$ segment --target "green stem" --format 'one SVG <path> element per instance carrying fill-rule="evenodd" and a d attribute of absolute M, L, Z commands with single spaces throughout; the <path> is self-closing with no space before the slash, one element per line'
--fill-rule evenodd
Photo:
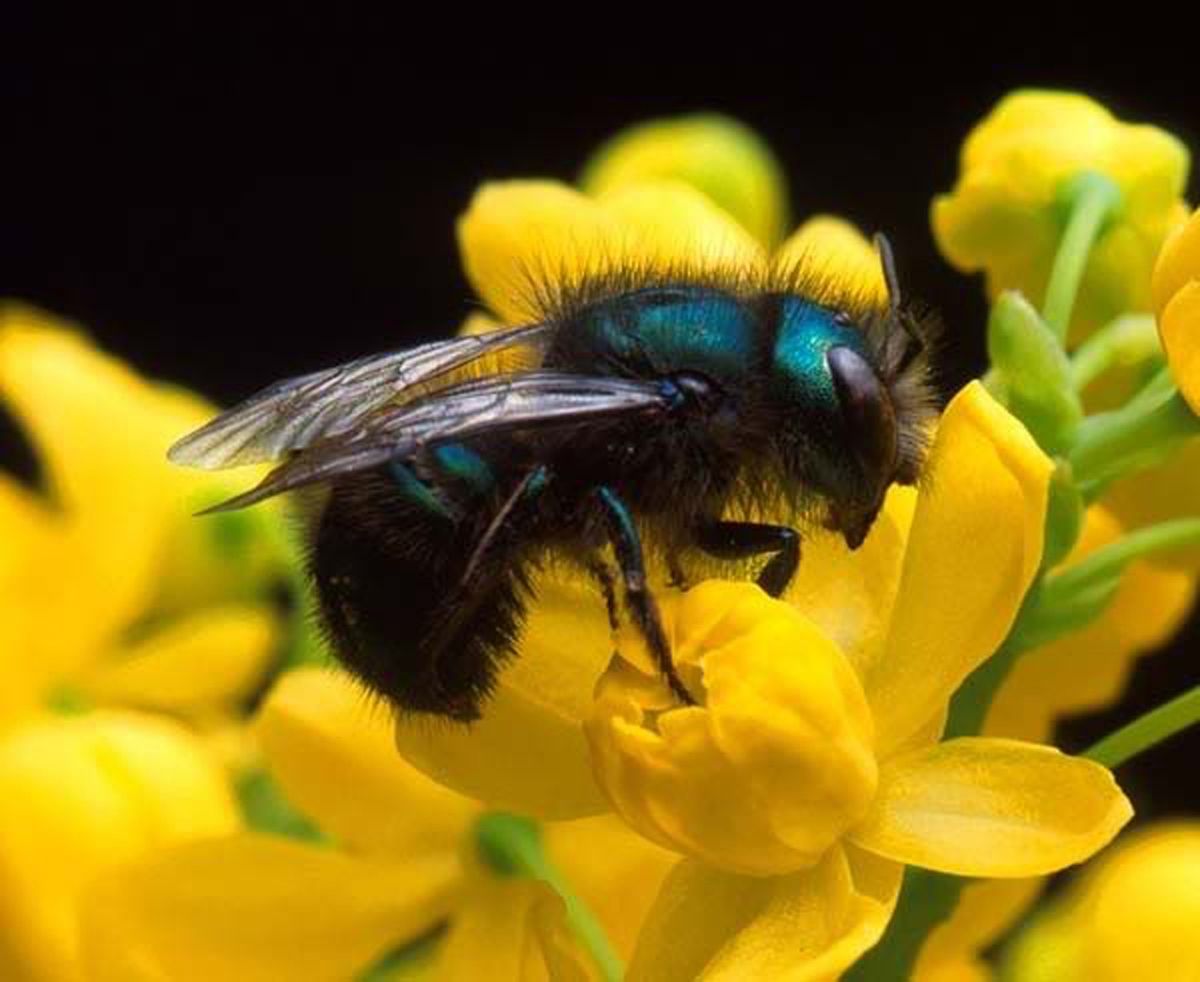
<path fill-rule="evenodd" d="M 1075 391 L 1080 392 L 1114 365 L 1137 365 L 1150 360 L 1161 352 L 1154 318 L 1147 314 L 1126 314 L 1114 319 L 1084 341 L 1071 357 L 1071 380 Z"/>
<path fill-rule="evenodd" d="M 1086 171 L 1075 176 L 1062 190 L 1069 211 L 1066 226 L 1051 271 L 1043 305 L 1044 320 L 1061 342 L 1065 342 L 1072 312 L 1080 284 L 1090 256 L 1091 250 L 1105 223 L 1121 205 L 1120 188 L 1108 177 L 1099 173 Z"/>
<path fill-rule="evenodd" d="M 1049 577 L 1045 583 L 1041 604 L 1050 607 L 1069 599 L 1069 595 L 1120 575 L 1129 563 L 1150 555 L 1200 545 L 1200 518 L 1181 518 L 1138 529 L 1110 544 L 1098 549 L 1085 559 Z"/>
<path fill-rule="evenodd" d="M 1200 722 L 1200 685 L 1147 713 L 1101 740 L 1086 751 L 1082 755 L 1109 768 L 1115 768 L 1182 731 Z"/>
<path fill-rule="evenodd" d="M 1167 452 L 1181 440 L 1200 434 L 1200 421 L 1177 391 L 1172 390 L 1155 399 L 1136 399 L 1130 406 L 1088 418 L 1077 428 L 1075 442 L 1069 458 L 1077 481 L 1082 487 L 1110 480 L 1152 463 L 1157 459 L 1155 455 Z"/>
<path fill-rule="evenodd" d="M 622 963 L 600 923 L 542 849 L 540 830 L 536 822 L 524 817 L 494 811 L 481 817 L 476 826 L 476 840 L 482 855 L 489 865 L 501 875 L 523 875 L 545 882 L 562 898 L 567 910 L 567 919 L 578 940 L 591 955 L 606 982 L 619 982 L 624 972 Z"/>

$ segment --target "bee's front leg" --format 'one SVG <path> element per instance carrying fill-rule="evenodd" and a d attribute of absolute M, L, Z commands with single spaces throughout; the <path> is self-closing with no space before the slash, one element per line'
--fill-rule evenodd
<path fill-rule="evenodd" d="M 789 527 L 767 524 L 713 520 L 697 528 L 696 543 L 698 547 L 712 556 L 725 559 L 742 559 L 766 553 L 775 553 L 756 577 L 758 585 L 772 597 L 779 597 L 794 578 L 800 559 L 800 537 L 796 530 Z"/>
<path fill-rule="evenodd" d="M 628 507 L 612 489 L 602 485 L 593 492 L 603 511 L 608 534 L 616 555 L 624 585 L 626 601 L 634 620 L 646 641 L 652 655 L 676 697 L 685 705 L 695 705 L 695 700 L 677 673 L 655 600 L 648 586 L 643 552 L 639 536 Z"/>

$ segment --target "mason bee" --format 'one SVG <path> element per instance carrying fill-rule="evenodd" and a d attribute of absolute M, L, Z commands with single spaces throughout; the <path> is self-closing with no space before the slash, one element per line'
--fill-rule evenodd
<path fill-rule="evenodd" d="M 217 508 L 240 508 L 284 492 L 317 486 L 322 500 L 306 519 L 310 569 L 327 635 L 345 666 L 399 709 L 469 721 L 478 717 L 504 660 L 512 657 L 532 595 L 533 572 L 552 558 L 574 564 L 596 579 L 615 621 L 624 612 L 639 629 L 677 699 L 693 700 L 675 670 L 647 575 L 647 550 L 657 550 L 680 581 L 692 556 L 742 563 L 764 556 L 756 582 L 772 596 L 783 593 L 800 562 L 800 529 L 823 523 L 856 549 L 868 533 L 890 484 L 916 482 L 934 401 L 928 379 L 929 324 L 901 300 L 890 247 L 876 237 L 889 299 L 873 299 L 832 277 L 802 267 L 762 277 L 690 273 L 650 278 L 634 269 L 540 285 L 534 323 L 382 354 L 272 385 L 175 444 L 170 459 L 205 469 L 277 461 L 262 483 Z M 729 518 L 775 501 L 786 525 Z"/>

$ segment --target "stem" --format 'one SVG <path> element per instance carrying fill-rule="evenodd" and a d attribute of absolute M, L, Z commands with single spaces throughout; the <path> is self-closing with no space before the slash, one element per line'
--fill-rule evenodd
<path fill-rule="evenodd" d="M 1200 545 L 1200 518 L 1182 518 L 1139 529 L 1110 544 L 1098 549 L 1085 559 L 1058 573 L 1051 575 L 1046 581 L 1041 603 L 1050 608 L 1069 598 L 1070 594 L 1120 575 L 1129 563 L 1152 554 Z"/>
<path fill-rule="evenodd" d="M 1082 755 L 1111 769 L 1120 765 L 1200 721 L 1200 685 L 1147 713 L 1096 743 Z"/>
<path fill-rule="evenodd" d="M 1073 354 L 1071 360 L 1071 376 L 1073 387 L 1079 393 L 1114 365 L 1134 365 L 1150 360 L 1161 352 L 1154 318 L 1147 314 L 1125 314 L 1114 319 L 1084 341 Z"/>
<path fill-rule="evenodd" d="M 619 956 L 613 948 L 602 926 L 543 850 L 539 827 L 530 818 L 493 811 L 481 817 L 476 826 L 476 839 L 481 853 L 490 866 L 501 875 L 524 875 L 544 882 L 557 892 L 566 905 L 568 921 L 578 940 L 590 954 L 606 982 L 620 982 L 624 969 Z"/>
<path fill-rule="evenodd" d="M 1070 459 L 1077 482 L 1081 485 L 1112 479 L 1138 467 L 1140 461 L 1150 462 L 1154 451 L 1168 449 L 1177 441 L 1200 434 L 1200 421 L 1177 391 L 1170 391 L 1154 401 L 1138 399 L 1128 407 L 1088 418 L 1078 428 Z"/>
<path fill-rule="evenodd" d="M 1051 271 L 1043 305 L 1044 320 L 1061 342 L 1065 342 L 1071 315 L 1092 248 L 1106 221 L 1121 204 L 1121 190 L 1111 179 L 1100 173 L 1085 171 L 1072 178 L 1063 190 L 1069 210 L 1067 222 Z"/>

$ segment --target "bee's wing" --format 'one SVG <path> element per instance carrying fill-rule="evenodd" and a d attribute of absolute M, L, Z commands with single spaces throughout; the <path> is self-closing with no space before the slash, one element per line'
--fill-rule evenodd
<path fill-rule="evenodd" d="M 654 416 L 672 407 L 678 395 L 662 383 L 603 376 L 588 376 L 538 370 L 518 375 L 477 380 L 456 385 L 402 405 L 383 408 L 362 421 L 351 431 L 343 431 L 306 449 L 273 470 L 258 486 L 210 510 L 239 509 L 283 492 L 383 464 L 393 458 L 405 458 L 430 445 L 506 431 L 567 431 L 595 421 Z"/>
<path fill-rule="evenodd" d="M 543 348 L 549 337 L 550 325 L 538 325 L 430 343 L 411 349 L 366 357 L 340 366 L 275 383 L 175 443 L 167 453 L 171 461 L 208 470 L 281 459 L 290 452 L 304 449 L 319 441 L 350 430 L 374 412 L 418 384 L 427 383 L 495 351 L 519 345 Z"/>

